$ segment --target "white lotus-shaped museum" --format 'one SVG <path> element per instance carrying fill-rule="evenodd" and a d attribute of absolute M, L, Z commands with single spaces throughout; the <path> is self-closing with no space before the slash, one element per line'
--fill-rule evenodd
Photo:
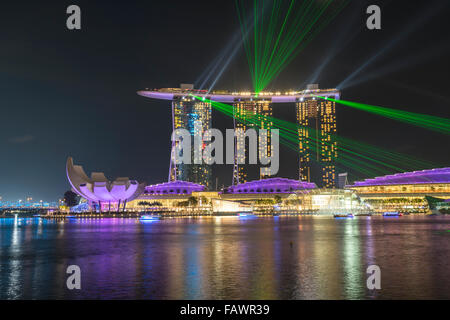
<path fill-rule="evenodd" d="M 80 165 L 74 165 L 73 160 L 70 156 L 67 160 L 66 169 L 67 177 L 72 187 L 73 192 L 88 200 L 92 204 L 97 204 L 101 207 L 105 205 L 118 204 L 116 208 L 119 208 L 121 203 L 123 203 L 125 207 L 126 202 L 133 200 L 140 196 L 143 192 L 145 187 L 144 183 L 139 183 L 135 180 L 130 180 L 129 178 L 123 177 L 118 178 L 112 182 L 108 180 L 102 172 L 92 172 L 90 179 Z"/>

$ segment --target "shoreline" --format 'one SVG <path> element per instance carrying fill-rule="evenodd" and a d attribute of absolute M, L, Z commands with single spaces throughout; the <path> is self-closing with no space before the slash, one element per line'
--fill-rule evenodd
<path fill-rule="evenodd" d="M 140 219 L 142 215 L 150 215 L 147 213 L 111 213 L 107 214 L 92 213 L 88 214 L 78 214 L 74 215 L 72 214 L 50 215 L 17 215 L 17 217 L 22 219 L 27 218 L 39 218 L 51 220 L 52 219 L 96 219 L 131 218 Z M 239 214 L 229 213 L 231 214 L 173 214 L 153 215 L 161 219 L 170 218 L 202 218 L 239 217 Z M 334 218 L 333 214 L 314 214 L 308 213 L 266 214 L 250 213 L 251 217 L 324 217 L 329 217 Z M 374 213 L 372 214 L 355 214 L 354 217 L 366 218 L 375 217 L 383 217 L 383 213 Z M 404 216 L 437 216 L 430 213 L 411 213 Z M 15 218 L 16 215 L 7 215 L 9 216 L 2 215 L 0 219 L 8 219 Z M 243 218 L 249 218 L 247 217 L 240 217 Z"/>

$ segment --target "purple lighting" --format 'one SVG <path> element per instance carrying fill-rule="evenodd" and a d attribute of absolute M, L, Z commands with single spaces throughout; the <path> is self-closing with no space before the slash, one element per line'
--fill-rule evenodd
<path fill-rule="evenodd" d="M 125 203 L 135 199 L 142 194 L 145 184 L 140 184 L 134 180 L 130 180 L 127 178 L 118 178 L 114 181 L 109 181 L 102 172 L 93 172 L 90 178 L 88 177 L 81 166 L 73 164 L 73 159 L 69 157 L 66 164 L 66 172 L 68 180 L 72 187 L 73 192 L 88 200 L 91 204 L 94 202 L 105 206 L 105 204 Z"/>
<path fill-rule="evenodd" d="M 411 184 L 425 184 L 446 183 L 450 183 L 450 167 L 448 168 L 433 169 L 427 170 L 410 172 L 384 176 L 355 182 L 351 187 L 375 186 L 380 185 L 388 185 Z"/>
<path fill-rule="evenodd" d="M 217 92 L 212 91 L 188 89 L 174 88 L 163 88 L 161 89 L 147 89 L 138 91 L 137 94 L 144 97 L 163 100 L 171 100 L 184 98 L 190 95 L 194 95 L 201 98 L 224 103 L 233 103 L 236 101 L 257 99 L 258 100 L 263 99 L 271 101 L 273 103 L 280 103 L 295 102 L 301 99 L 312 98 L 319 94 L 325 97 L 333 97 L 339 100 L 340 92 L 336 89 L 314 90 L 297 91 L 295 92 L 275 93 L 272 92 L 260 93 L 257 97 L 255 92 L 227 92 L 223 91 Z"/>
<path fill-rule="evenodd" d="M 189 195 L 193 192 L 197 192 L 204 191 L 205 187 L 201 185 L 190 182 L 184 181 L 174 181 L 172 182 L 162 183 L 160 184 L 152 185 L 145 187 L 144 194 L 149 195 Z"/>
<path fill-rule="evenodd" d="M 267 179 L 252 181 L 240 184 L 235 186 L 231 186 L 226 189 L 226 193 L 239 194 L 260 194 L 283 193 L 289 193 L 300 190 L 305 190 L 314 189 L 318 187 L 313 183 L 306 182 L 295 180 L 283 178 L 270 178 Z"/>

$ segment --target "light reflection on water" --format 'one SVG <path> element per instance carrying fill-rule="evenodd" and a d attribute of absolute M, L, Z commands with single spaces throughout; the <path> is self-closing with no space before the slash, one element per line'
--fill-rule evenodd
<path fill-rule="evenodd" d="M 396 298 L 413 299 L 450 298 L 450 272 L 448 266 L 450 255 L 450 217 L 409 217 L 396 219 L 385 219 L 378 217 L 337 220 L 330 217 L 294 217 L 254 218 L 222 217 L 187 219 L 172 219 L 144 222 L 134 219 L 74 219 L 59 221 L 34 218 L 0 218 L 0 299 L 371 299 L 375 298 L 388 299 Z M 373 263 L 379 265 L 382 273 L 382 291 L 371 291 L 366 288 L 366 268 Z M 81 267 L 82 290 L 69 291 L 66 287 L 66 267 L 73 264 Z"/>

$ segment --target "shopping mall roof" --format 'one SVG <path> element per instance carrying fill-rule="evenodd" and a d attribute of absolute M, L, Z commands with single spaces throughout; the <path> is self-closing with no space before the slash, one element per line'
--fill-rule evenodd
<path fill-rule="evenodd" d="M 450 183 L 450 167 L 447 168 L 442 168 L 402 173 L 401 173 L 368 179 L 362 181 L 358 181 L 347 187 L 362 187 L 367 186 L 390 185 L 413 184 L 427 184 L 446 183 Z"/>
<path fill-rule="evenodd" d="M 195 192 L 204 191 L 205 187 L 199 184 L 194 183 L 185 181 L 174 181 L 158 184 L 146 186 L 145 189 L 144 194 L 157 195 L 189 195 Z"/>
<path fill-rule="evenodd" d="M 291 193 L 295 191 L 303 190 L 308 189 L 314 189 L 318 187 L 313 183 L 290 179 L 284 178 L 269 178 L 267 179 L 257 180 L 244 183 L 233 186 L 231 186 L 226 189 L 226 193 L 241 194 L 249 194 L 256 193 L 260 194 L 273 193 Z"/>

